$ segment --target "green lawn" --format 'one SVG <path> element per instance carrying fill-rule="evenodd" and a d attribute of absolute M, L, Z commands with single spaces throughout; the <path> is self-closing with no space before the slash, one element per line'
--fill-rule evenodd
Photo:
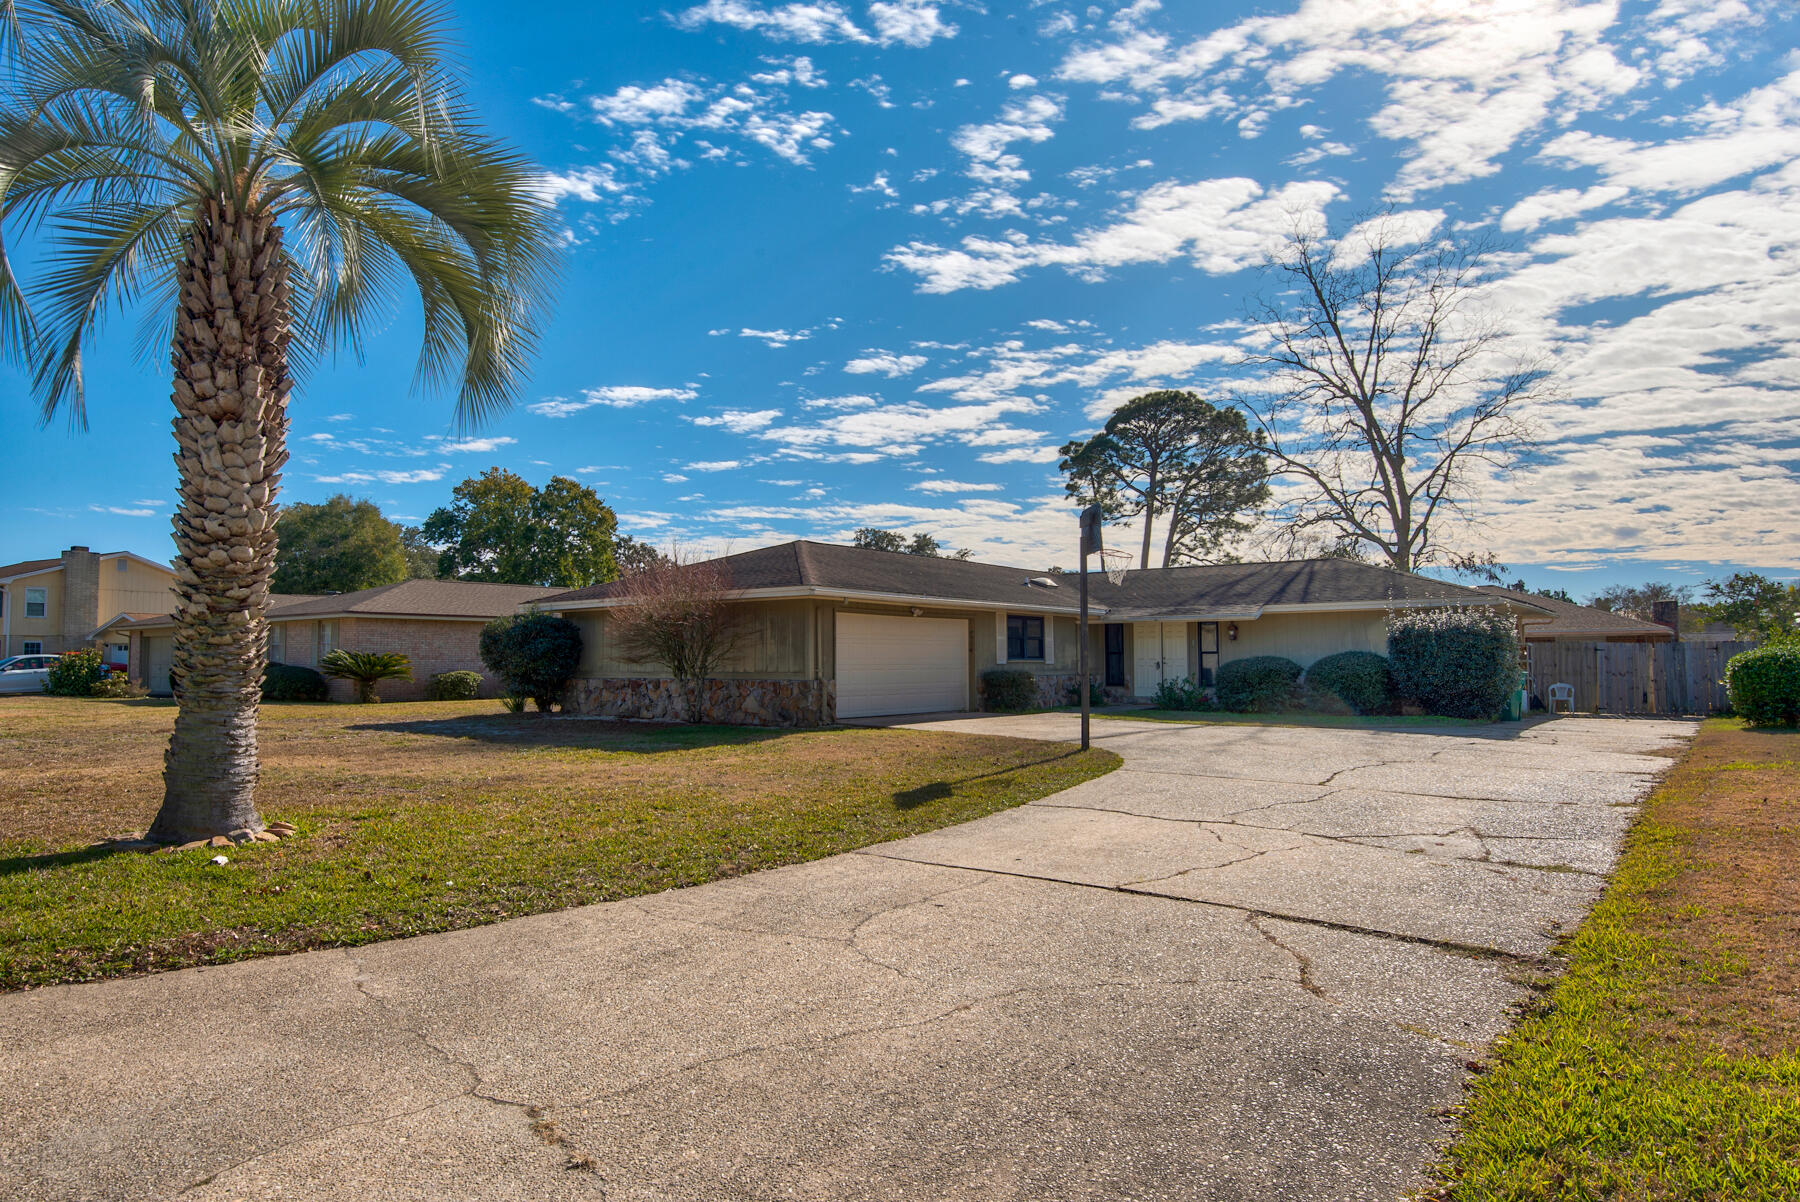
<path fill-rule="evenodd" d="M 866 729 L 784 732 L 712 727 L 658 727 L 504 713 L 498 702 L 266 706 L 262 714 L 263 818 L 290 820 L 300 832 L 288 841 L 227 848 L 228 866 L 212 866 L 215 850 L 125 854 L 93 846 L 99 839 L 145 829 L 159 803 L 161 755 L 175 711 L 169 704 L 22 697 L 0 700 L 0 753 L 10 767 L 0 782 L 0 989 L 84 980 L 326 946 L 352 945 L 663 890 L 815 858 L 968 820 L 1052 793 L 1117 767 L 1117 756 L 1066 745 L 943 732 Z"/>
<path fill-rule="evenodd" d="M 1530 1200 L 1794 1199 L 1800 1196 L 1800 884 L 1800 732 L 1749 732 L 1732 720 L 1713 720 L 1644 808 L 1602 902 L 1565 945 L 1566 972 L 1530 1003 L 1516 1029 L 1497 1046 L 1459 1114 L 1459 1132 L 1428 1198 L 1449 1202 L 1524 1202 Z"/>

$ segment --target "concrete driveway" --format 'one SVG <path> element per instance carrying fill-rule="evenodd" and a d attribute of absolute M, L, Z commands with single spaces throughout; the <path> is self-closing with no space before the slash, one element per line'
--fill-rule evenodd
<path fill-rule="evenodd" d="M 1095 721 L 1098 740 L 1126 758 L 1123 770 L 1021 809 L 857 853 L 707 886 L 414 940 L 0 997 L 0 1196 L 40 1199 L 699 1199 L 1392 1199 L 1419 1182 L 1472 1058 L 1503 1027 L 1514 975 L 1593 902 L 1636 803 L 1692 730 L 1691 723 L 1567 718 L 1518 728 L 1382 731 Z M 962 718 L 949 726 L 1029 737 L 1068 738 L 1073 718 Z"/>

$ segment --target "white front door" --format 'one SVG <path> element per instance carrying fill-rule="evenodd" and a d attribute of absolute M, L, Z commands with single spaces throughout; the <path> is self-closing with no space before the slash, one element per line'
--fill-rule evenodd
<path fill-rule="evenodd" d="M 836 713 L 841 718 L 964 710 L 968 707 L 969 627 L 965 619 L 916 618 L 838 612 L 836 619 Z"/>
<path fill-rule="evenodd" d="M 1135 696 L 1146 698 L 1154 696 L 1157 688 L 1164 680 L 1179 680 L 1188 674 L 1187 624 L 1178 622 L 1139 622 L 1133 624 L 1134 659 L 1133 688 Z"/>

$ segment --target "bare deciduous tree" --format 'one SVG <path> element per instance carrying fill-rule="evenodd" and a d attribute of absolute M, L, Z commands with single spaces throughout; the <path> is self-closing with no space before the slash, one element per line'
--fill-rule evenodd
<path fill-rule="evenodd" d="M 728 574 L 717 561 L 700 561 L 674 547 L 668 557 L 629 574 L 621 582 L 621 604 L 608 610 L 607 625 L 622 658 L 631 663 L 662 665 L 682 685 L 689 721 L 698 720 L 698 682 L 714 675 L 740 645 L 747 631 L 741 591 L 733 588 Z"/>
<path fill-rule="evenodd" d="M 1485 470 L 1509 468 L 1531 443 L 1522 408 L 1552 393 L 1544 363 L 1521 361 L 1505 347 L 1506 332 L 1472 303 L 1491 248 L 1443 239 L 1414 242 L 1396 215 L 1367 221 L 1341 241 L 1297 229 L 1270 268 L 1288 287 L 1251 310 L 1269 348 L 1247 358 L 1268 387 L 1244 400 L 1267 436 L 1272 471 L 1300 485 L 1299 495 L 1283 501 L 1280 514 L 1291 537 L 1305 540 L 1325 531 L 1334 546 L 1363 546 L 1400 571 L 1438 564 L 1491 575 L 1493 559 L 1450 544 L 1451 519 L 1463 514 Z"/>

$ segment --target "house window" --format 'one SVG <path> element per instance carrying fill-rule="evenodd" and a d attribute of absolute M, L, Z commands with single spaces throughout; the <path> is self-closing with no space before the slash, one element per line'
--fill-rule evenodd
<path fill-rule="evenodd" d="M 1104 626 L 1104 684 L 1109 687 L 1124 687 L 1126 683 L 1125 676 L 1125 627 L 1119 623 L 1109 623 Z"/>
<path fill-rule="evenodd" d="M 325 656 L 337 646 L 337 621 L 323 621 L 318 624 L 317 632 L 315 664 L 322 663 Z"/>
<path fill-rule="evenodd" d="M 1007 660 L 1044 660 L 1044 620 L 1041 616 L 1007 615 Z"/>
<path fill-rule="evenodd" d="M 43 653 L 43 645 L 41 641 L 28 640 L 21 643 L 21 654 L 28 655 L 38 655 Z"/>
<path fill-rule="evenodd" d="M 1200 622 L 1199 627 L 1199 684 L 1203 687 L 1211 687 L 1215 685 L 1219 659 L 1219 630 L 1217 622 Z"/>
<path fill-rule="evenodd" d="M 25 617 L 30 618 L 44 618 L 47 614 L 47 590 L 43 588 L 26 588 L 25 593 Z"/>
<path fill-rule="evenodd" d="M 268 628 L 267 653 L 267 660 L 271 663 L 285 663 L 284 653 L 285 633 L 285 627 L 277 624 L 270 624 Z"/>

